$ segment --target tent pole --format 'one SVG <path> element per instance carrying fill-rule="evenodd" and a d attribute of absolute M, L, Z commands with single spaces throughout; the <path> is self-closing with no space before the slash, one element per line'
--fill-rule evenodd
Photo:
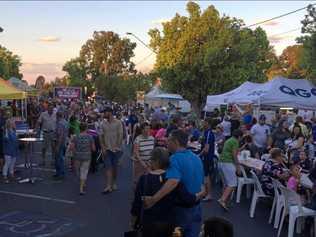
<path fill-rule="evenodd" d="M 25 116 L 27 122 L 27 97 L 25 100 Z"/>

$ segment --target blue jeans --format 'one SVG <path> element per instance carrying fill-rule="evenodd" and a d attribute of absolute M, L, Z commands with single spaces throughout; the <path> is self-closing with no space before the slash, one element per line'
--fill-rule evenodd
<path fill-rule="evenodd" d="M 182 228 L 184 232 L 184 237 L 199 237 L 200 232 L 202 223 L 202 213 L 200 204 L 198 204 L 198 205 L 192 208 L 188 208 L 176 207 L 175 210 L 176 225 Z"/>
<path fill-rule="evenodd" d="M 59 149 L 57 150 L 56 151 L 55 166 L 56 172 L 56 176 L 63 176 L 65 175 L 64 158 L 66 147 L 65 145 L 61 145 Z"/>

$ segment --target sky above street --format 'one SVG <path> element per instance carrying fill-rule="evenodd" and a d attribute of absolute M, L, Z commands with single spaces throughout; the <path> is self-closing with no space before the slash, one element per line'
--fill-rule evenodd
<path fill-rule="evenodd" d="M 125 32 L 132 32 L 145 42 L 149 43 L 148 31 L 152 28 L 161 28 L 161 23 L 171 18 L 177 13 L 185 16 L 187 1 L 86 1 L 35 1 L 31 2 L 23 1 L 0 1 L 0 25 L 4 30 L 0 35 L 0 44 L 21 57 L 23 64 L 21 70 L 27 82 L 34 83 L 38 75 L 44 75 L 49 81 L 58 76 L 63 76 L 62 66 L 66 61 L 79 55 L 80 47 L 92 36 L 93 32 L 103 30 L 116 32 L 122 37 L 128 37 Z M 243 19 L 247 26 L 303 7 L 316 1 L 202 1 L 198 2 L 203 9 L 210 5 L 214 5 L 219 10 L 220 14 Z M 259 26 L 266 30 L 271 43 L 276 51 L 279 55 L 285 47 L 295 44 L 295 38 L 300 35 L 301 22 L 307 10 L 304 10 Z M 151 69 L 155 60 L 155 55 L 146 58 L 152 52 L 130 36 L 131 40 L 136 42 L 137 46 L 133 60 L 137 64 L 137 69 L 145 72 Z"/>

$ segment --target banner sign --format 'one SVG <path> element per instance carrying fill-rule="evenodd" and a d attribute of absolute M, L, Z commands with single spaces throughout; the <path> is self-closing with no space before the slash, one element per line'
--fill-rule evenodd
<path fill-rule="evenodd" d="M 81 88 L 79 87 L 55 87 L 54 90 L 54 96 L 63 99 L 81 99 Z"/>

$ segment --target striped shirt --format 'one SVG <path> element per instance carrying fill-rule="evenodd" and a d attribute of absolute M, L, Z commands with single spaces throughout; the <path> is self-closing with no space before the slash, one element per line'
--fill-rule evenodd
<path fill-rule="evenodd" d="M 142 160 L 149 160 L 151 157 L 151 153 L 154 148 L 155 141 L 154 137 L 151 136 L 145 137 L 143 135 L 139 135 L 135 140 L 135 144 L 137 144 L 139 148 L 139 158 Z"/>

